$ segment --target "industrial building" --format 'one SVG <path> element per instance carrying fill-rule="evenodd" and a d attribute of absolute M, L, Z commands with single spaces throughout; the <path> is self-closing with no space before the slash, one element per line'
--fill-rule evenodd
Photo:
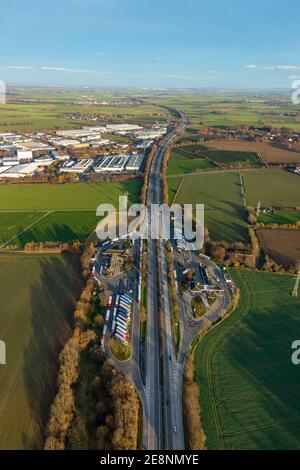
<path fill-rule="evenodd" d="M 4 157 L 1 160 L 2 165 L 7 166 L 19 165 L 18 164 L 18 158 L 15 154 L 10 156 Z"/>
<path fill-rule="evenodd" d="M 108 124 L 110 125 L 106 125 L 106 127 L 107 131 L 112 132 L 120 132 L 124 131 L 129 132 L 127 131 L 141 130 L 143 129 L 141 126 L 132 124 Z"/>
<path fill-rule="evenodd" d="M 139 171 L 141 167 L 144 160 L 144 155 L 132 154 L 123 154 L 119 155 L 112 155 L 106 157 L 94 166 L 94 171 L 98 173 L 108 172 L 113 173 L 125 171 Z"/>
<path fill-rule="evenodd" d="M 63 172 L 74 173 L 81 173 L 79 174 L 86 172 L 91 168 L 93 164 L 93 160 L 91 159 L 81 159 L 79 160 L 69 160 L 64 162 L 60 168 L 60 172 L 65 173 Z"/>
<path fill-rule="evenodd" d="M 91 145 L 93 147 L 97 147 L 111 144 L 112 143 L 111 141 L 107 139 L 102 139 L 103 138 L 99 139 L 94 139 L 89 141 L 89 145 Z"/>
<path fill-rule="evenodd" d="M 128 160 L 128 155 L 117 155 L 113 156 L 107 156 L 94 167 L 94 171 L 99 172 L 97 173 L 108 172 L 120 172 L 125 170 L 125 167 Z"/>
<path fill-rule="evenodd" d="M 41 142 L 29 141 L 27 142 L 22 142 L 16 143 L 16 148 L 23 150 L 26 150 L 34 152 L 39 151 L 39 152 L 43 151 L 45 152 L 49 152 L 55 149 L 54 147 L 47 144 Z"/>
<path fill-rule="evenodd" d="M 126 170 L 129 171 L 134 171 L 138 172 L 140 169 L 143 163 L 144 159 L 144 155 L 137 154 L 133 154 L 135 155 L 130 156 L 127 163 L 126 164 Z"/>
<path fill-rule="evenodd" d="M 103 126 L 84 126 L 83 129 L 89 131 L 98 133 L 97 132 L 103 133 L 108 132 L 107 128 Z"/>
<path fill-rule="evenodd" d="M 99 131 L 91 130 L 92 129 L 85 127 L 87 128 L 81 129 L 69 130 L 57 131 L 56 134 L 57 135 L 61 137 L 73 139 L 76 139 L 89 136 L 93 134 L 99 133 Z"/>
<path fill-rule="evenodd" d="M 63 147 L 72 147 L 76 145 L 80 144 L 79 140 L 71 139 L 55 139 L 57 140 L 53 140 L 53 143 L 58 146 Z"/>
<path fill-rule="evenodd" d="M 17 158 L 19 163 L 29 163 L 33 161 L 33 154 L 31 150 L 17 150 Z"/>
<path fill-rule="evenodd" d="M 47 162 L 45 161 L 41 162 L 37 161 L 29 163 L 23 164 L 19 164 L 11 166 L 5 165 L 0 166 L 0 178 L 9 178 L 16 179 L 23 178 L 27 176 L 32 176 L 36 174 L 40 173 L 41 169 L 38 168 L 49 165 L 54 161 L 50 158 Z"/>
<path fill-rule="evenodd" d="M 153 143 L 153 140 L 140 140 L 142 141 L 138 141 L 135 146 L 138 149 L 146 149 L 150 147 Z"/>
<path fill-rule="evenodd" d="M 130 136 L 131 136 L 136 139 L 143 140 L 153 140 L 158 138 L 166 134 L 167 130 L 166 128 L 159 128 L 161 129 L 146 130 L 142 130 L 131 132 L 130 131 Z"/>

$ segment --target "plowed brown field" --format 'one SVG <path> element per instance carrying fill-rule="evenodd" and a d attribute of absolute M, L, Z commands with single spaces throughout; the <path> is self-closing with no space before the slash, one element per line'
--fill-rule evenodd
<path fill-rule="evenodd" d="M 213 141 L 211 142 L 205 142 L 205 146 L 219 150 L 245 151 L 250 152 L 254 152 L 258 153 L 267 164 L 296 164 L 300 163 L 300 152 L 291 151 L 278 148 L 271 145 L 267 143 L 261 142 L 241 142 L 219 141 Z"/>
<path fill-rule="evenodd" d="M 276 229 L 261 229 L 256 232 L 260 241 L 263 251 L 275 261 L 280 264 L 287 267 L 297 267 L 300 260 L 300 230 Z"/>

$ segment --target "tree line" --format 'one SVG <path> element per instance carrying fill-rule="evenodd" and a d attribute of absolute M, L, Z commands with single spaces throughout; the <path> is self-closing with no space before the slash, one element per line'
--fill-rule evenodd
<path fill-rule="evenodd" d="M 59 356 L 59 368 L 57 380 L 57 393 L 50 408 L 49 420 L 46 426 L 44 450 L 63 450 L 67 448 L 79 449 L 86 446 L 81 436 L 81 428 L 91 429 L 91 438 L 88 444 L 88 448 L 100 450 L 135 450 L 138 445 L 139 400 L 133 385 L 106 360 L 102 353 L 99 342 L 99 326 L 102 330 L 104 321 L 103 316 L 95 311 L 95 299 L 98 299 L 97 287 L 90 275 L 89 266 L 91 257 L 95 251 L 94 244 L 87 244 L 84 249 L 81 256 L 81 266 L 85 283 L 74 310 L 74 328 L 72 336 L 66 343 Z M 78 398 L 80 387 L 84 387 L 86 383 L 87 404 L 90 411 L 87 417 L 87 422 L 82 421 L 83 412 Z M 92 374 L 86 374 L 86 367 L 93 370 Z"/>

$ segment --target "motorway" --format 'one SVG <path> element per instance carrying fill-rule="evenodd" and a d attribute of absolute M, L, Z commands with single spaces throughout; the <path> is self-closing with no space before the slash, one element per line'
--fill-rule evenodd
<path fill-rule="evenodd" d="M 142 448 L 146 450 L 181 450 L 185 448 L 182 399 L 183 385 L 183 375 L 185 359 L 192 341 L 199 332 L 205 331 L 208 326 L 222 315 L 230 306 L 230 295 L 220 268 L 207 258 L 196 253 L 187 251 L 182 254 L 184 265 L 204 263 L 213 278 L 217 279 L 224 292 L 211 307 L 207 308 L 206 314 L 198 320 L 194 319 L 191 304 L 191 299 L 178 286 L 177 294 L 180 316 L 180 326 L 181 338 L 177 358 L 175 351 L 175 346 L 172 331 L 166 253 L 164 241 L 160 239 L 155 240 L 148 236 L 147 241 L 147 323 L 144 356 L 144 373 L 142 378 L 140 359 L 140 331 L 139 310 L 136 305 L 134 315 L 132 333 L 132 355 L 130 359 L 122 362 L 117 360 L 109 353 L 110 358 L 120 372 L 124 373 L 135 385 L 141 401 L 143 412 L 143 435 Z M 148 226 L 149 234 L 151 229 L 151 204 L 162 204 L 162 166 L 165 153 L 174 138 L 184 129 L 188 122 L 187 116 L 182 114 L 180 122 L 162 141 L 152 162 L 149 174 L 147 192 Z M 178 252 L 173 244 L 174 260 L 174 268 L 179 278 Z"/>
<path fill-rule="evenodd" d="M 177 370 L 171 324 L 167 275 L 167 264 L 165 258 L 165 248 L 162 240 L 152 240 L 148 237 L 148 270 L 147 303 L 146 368 L 146 393 L 148 405 L 147 420 L 144 424 L 144 432 L 143 447 L 149 449 L 184 449 L 184 438 L 182 416 L 182 405 L 181 394 L 176 385 L 178 381 L 176 380 Z M 149 216 L 149 226 L 151 230 L 150 212 L 152 204 L 162 204 L 162 183 L 161 174 L 164 155 L 171 142 L 185 127 L 188 121 L 186 115 L 182 115 L 182 120 L 168 136 L 159 148 L 151 166 L 148 183 L 147 198 L 147 205 Z M 158 307 L 160 304 L 161 310 L 162 347 L 160 352 Z"/>

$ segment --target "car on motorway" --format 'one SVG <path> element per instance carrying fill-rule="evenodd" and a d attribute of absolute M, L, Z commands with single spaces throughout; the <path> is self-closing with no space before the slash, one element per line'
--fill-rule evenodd
<path fill-rule="evenodd" d="M 173 432 L 177 433 L 175 432 L 177 432 L 177 428 L 174 424 L 173 428 Z"/>
<path fill-rule="evenodd" d="M 172 356 L 170 354 L 169 356 L 169 360 L 172 360 Z"/>

